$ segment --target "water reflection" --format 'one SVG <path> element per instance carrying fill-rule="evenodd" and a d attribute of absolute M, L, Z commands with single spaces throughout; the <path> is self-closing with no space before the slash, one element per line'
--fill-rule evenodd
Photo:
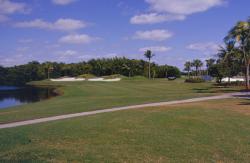
<path fill-rule="evenodd" d="M 22 104 L 35 102 L 51 98 L 52 97 L 56 96 L 56 93 L 54 92 L 54 88 L 35 87 L 30 87 L 24 87 L 20 88 L 14 87 L 0 87 L 0 109 L 3 108 L 14 106 Z"/>

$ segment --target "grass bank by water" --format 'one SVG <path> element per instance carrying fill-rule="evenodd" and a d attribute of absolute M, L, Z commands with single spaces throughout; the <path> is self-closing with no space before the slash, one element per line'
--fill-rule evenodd
<path fill-rule="evenodd" d="M 59 86 L 58 90 L 63 93 L 63 95 L 47 100 L 35 103 L 24 105 L 3 110 L 0 111 L 0 123 L 25 120 L 56 115 L 88 111 L 111 108 L 111 107 L 122 106 L 155 102 L 167 101 L 191 98 L 195 97 L 208 96 L 234 91 L 240 88 L 221 88 L 215 87 L 210 83 L 198 83 L 196 84 L 186 83 L 181 79 L 170 81 L 162 79 L 150 80 L 143 79 L 131 80 L 127 79 L 119 82 L 89 82 L 85 81 L 81 82 L 57 82 L 43 81 L 30 83 L 34 85 L 42 85 Z"/>

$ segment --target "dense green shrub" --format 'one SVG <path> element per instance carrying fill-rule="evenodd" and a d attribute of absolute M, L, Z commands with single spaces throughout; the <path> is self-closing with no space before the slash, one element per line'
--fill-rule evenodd
<path fill-rule="evenodd" d="M 180 78 L 181 77 L 181 73 L 179 69 L 176 67 L 172 66 L 168 66 L 167 71 L 167 77 L 173 77 Z"/>

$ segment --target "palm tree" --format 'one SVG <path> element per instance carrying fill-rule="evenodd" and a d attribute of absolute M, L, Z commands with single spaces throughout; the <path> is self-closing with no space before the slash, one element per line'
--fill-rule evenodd
<path fill-rule="evenodd" d="M 148 64 L 148 77 L 150 80 L 151 76 L 151 59 L 155 56 L 152 52 L 151 50 L 147 50 L 144 54 L 144 55 L 148 60 L 149 61 Z"/>
<path fill-rule="evenodd" d="M 229 40 L 231 41 L 225 42 L 226 43 L 226 47 L 222 47 L 222 46 L 220 47 L 218 55 L 221 60 L 218 61 L 223 64 L 227 73 L 228 77 L 228 81 L 230 84 L 230 77 L 234 76 L 233 75 L 234 69 L 234 63 L 235 59 L 239 58 L 236 55 L 238 54 L 236 49 L 235 46 L 235 41 L 233 40 Z"/>
<path fill-rule="evenodd" d="M 209 69 L 214 65 L 215 61 L 215 59 L 209 59 L 207 60 L 206 60 L 207 74 L 208 76 L 209 74 Z"/>
<path fill-rule="evenodd" d="M 250 43 L 250 19 L 249 17 L 248 21 L 241 21 L 236 24 L 229 32 L 225 39 L 226 42 L 233 40 L 237 43 L 242 54 L 241 57 L 241 59 L 243 59 L 246 71 L 245 72 L 246 84 L 246 88 L 249 89 L 250 89 L 249 77 L 250 61 L 250 47 L 249 49 Z"/>
<path fill-rule="evenodd" d="M 51 73 L 54 69 L 51 63 L 50 62 L 46 62 L 45 65 L 45 67 L 47 75 L 47 79 L 50 79 L 50 71 Z"/>
<path fill-rule="evenodd" d="M 184 70 L 188 72 L 188 78 L 190 78 L 190 72 L 192 67 L 192 63 L 189 61 L 187 61 L 184 66 L 185 66 Z"/>
<path fill-rule="evenodd" d="M 195 67 L 196 75 L 197 77 L 198 75 L 199 68 L 203 66 L 203 64 L 201 60 L 197 59 L 192 62 L 192 66 Z"/>

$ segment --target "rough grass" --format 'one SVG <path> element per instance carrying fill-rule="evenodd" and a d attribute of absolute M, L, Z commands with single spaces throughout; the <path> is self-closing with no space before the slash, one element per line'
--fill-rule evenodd
<path fill-rule="evenodd" d="M 250 159 L 250 108 L 247 100 L 220 100 L 163 107 L 148 108 L 137 110 L 131 110 L 100 114 L 97 115 L 47 123 L 8 129 L 0 130 L 0 158 L 3 160 L 21 161 L 26 162 L 30 161 L 53 162 L 179 162 L 233 162 L 248 163 Z"/>
<path fill-rule="evenodd" d="M 83 78 L 87 79 L 91 78 L 95 78 L 96 76 L 92 74 L 81 74 L 83 75 L 79 75 L 78 78 Z"/>
<path fill-rule="evenodd" d="M 118 74 L 112 74 L 114 75 L 102 76 L 102 78 L 106 79 L 110 79 L 119 78 L 124 79 L 128 78 L 128 77 Z"/>
<path fill-rule="evenodd" d="M 14 121 L 18 121 L 43 117 L 72 113 L 88 111 L 111 108 L 112 107 L 155 102 L 168 101 L 195 97 L 208 96 L 237 90 L 240 88 L 219 88 L 215 87 L 210 83 L 202 83 L 194 84 L 186 83 L 182 80 L 169 81 L 167 80 L 150 80 L 134 79 L 132 80 L 127 80 L 119 82 L 86 82 L 88 81 L 80 82 L 48 82 L 50 81 L 35 82 L 32 84 L 41 85 L 49 85 L 54 86 L 58 85 L 60 91 L 63 91 L 63 95 L 52 99 L 36 103 L 19 106 L 3 110 L 0 111 L 0 123 L 4 123 Z"/>

